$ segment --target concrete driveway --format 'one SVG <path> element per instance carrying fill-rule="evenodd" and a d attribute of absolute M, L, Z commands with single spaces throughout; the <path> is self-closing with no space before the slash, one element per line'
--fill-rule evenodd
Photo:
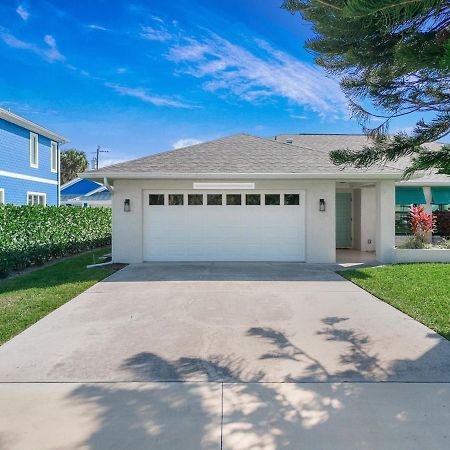
<path fill-rule="evenodd" d="M 286 263 L 204 263 L 186 264 L 156 263 L 129 266 L 66 304 L 0 348 L 0 406 L 4 412 L 0 425 L 0 448 L 15 449 L 43 448 L 86 449 L 197 449 L 201 448 L 256 449 L 439 449 L 448 447 L 450 415 L 450 342 L 335 274 L 329 266 Z"/>

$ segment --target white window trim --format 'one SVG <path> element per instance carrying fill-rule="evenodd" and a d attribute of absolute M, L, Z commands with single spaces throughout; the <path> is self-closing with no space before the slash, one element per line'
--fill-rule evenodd
<path fill-rule="evenodd" d="M 5 190 L 4 188 L 0 188 L 0 205 L 4 205 L 5 203 Z"/>
<path fill-rule="evenodd" d="M 39 141 L 38 136 L 36 133 L 30 132 L 29 147 L 29 149 L 30 167 L 34 168 L 38 168 L 39 166 Z M 32 145 L 33 141 L 33 137 L 37 138 L 36 139 L 36 164 L 32 164 L 32 156 L 33 150 Z"/>
<path fill-rule="evenodd" d="M 50 164 L 50 168 L 52 173 L 57 173 L 58 171 L 58 145 L 55 141 L 51 141 L 50 146 L 50 150 L 51 156 L 50 160 L 51 160 Z M 56 149 L 56 154 L 54 155 L 53 149 L 54 145 Z M 55 168 L 52 167 L 55 166 Z"/>
<path fill-rule="evenodd" d="M 29 196 L 32 195 L 43 196 L 44 199 L 43 206 L 47 206 L 46 195 L 46 193 L 38 192 L 28 191 L 27 194 L 27 205 L 29 205 Z"/>

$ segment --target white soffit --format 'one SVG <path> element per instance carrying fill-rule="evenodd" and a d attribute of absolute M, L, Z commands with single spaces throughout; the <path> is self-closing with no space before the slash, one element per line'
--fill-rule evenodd
<path fill-rule="evenodd" d="M 234 182 L 228 183 L 201 183 L 193 183 L 193 189 L 210 190 L 248 190 L 255 189 L 255 183 L 232 183 Z"/>

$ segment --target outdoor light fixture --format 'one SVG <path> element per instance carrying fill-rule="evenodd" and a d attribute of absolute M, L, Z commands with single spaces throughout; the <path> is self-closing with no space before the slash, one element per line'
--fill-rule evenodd
<path fill-rule="evenodd" d="M 124 212 L 130 212 L 131 208 L 130 199 L 128 199 L 128 198 L 124 200 Z"/>
<path fill-rule="evenodd" d="M 323 212 L 324 210 L 325 212 L 326 208 L 325 199 L 320 199 L 319 202 L 319 211 Z"/>

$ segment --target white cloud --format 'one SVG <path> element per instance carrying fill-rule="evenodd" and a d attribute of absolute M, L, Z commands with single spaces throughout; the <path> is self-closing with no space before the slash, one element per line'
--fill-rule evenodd
<path fill-rule="evenodd" d="M 135 88 L 119 85 L 112 83 L 105 83 L 106 86 L 112 89 L 122 95 L 138 98 L 144 102 L 152 104 L 156 106 L 163 106 L 179 108 L 193 108 L 196 106 L 185 103 L 173 98 L 160 96 L 152 94 L 147 93 L 142 87 Z"/>
<path fill-rule="evenodd" d="M 141 37 L 146 40 L 164 42 L 169 40 L 173 37 L 172 36 L 164 27 L 160 27 L 159 29 L 149 26 L 144 26 L 146 27 L 142 27 L 142 31 L 140 34 Z"/>
<path fill-rule="evenodd" d="M 45 35 L 44 40 L 45 43 L 49 46 L 48 50 L 44 51 L 44 53 L 47 59 L 52 62 L 55 61 L 63 61 L 65 58 L 59 51 L 57 48 L 55 38 L 51 35 Z"/>
<path fill-rule="evenodd" d="M 328 78 L 320 68 L 298 60 L 289 54 L 275 49 L 265 41 L 259 39 L 254 41 L 253 49 L 249 50 L 233 43 L 213 33 L 200 38 L 188 38 L 169 49 L 167 58 L 180 66 L 179 71 L 204 80 L 203 88 L 209 91 L 233 95 L 250 102 L 263 101 L 270 98 L 281 97 L 296 105 L 300 105 L 320 115 L 335 118 L 346 114 L 347 106 L 345 97 L 336 81 Z"/>
<path fill-rule="evenodd" d="M 301 115 L 291 114 L 290 117 L 294 119 L 300 119 L 298 120 L 307 119 L 307 116 L 305 115 Z"/>
<path fill-rule="evenodd" d="M 10 47 L 19 49 L 23 49 L 30 50 L 36 53 L 38 52 L 38 48 L 34 45 L 30 43 L 21 40 L 17 38 L 13 35 L 11 34 L 7 31 L 2 31 L 0 35 L 1 39 Z"/>
<path fill-rule="evenodd" d="M 19 5 L 16 10 L 17 14 L 21 17 L 22 20 L 27 21 L 30 15 L 28 10 L 22 5 Z"/>
<path fill-rule="evenodd" d="M 116 73 L 121 74 L 126 73 L 127 71 L 127 69 L 123 67 L 120 67 L 116 69 Z"/>
<path fill-rule="evenodd" d="M 8 31 L 0 29 L 0 37 L 9 47 L 19 49 L 28 50 L 34 53 L 49 62 L 60 61 L 64 61 L 65 59 L 64 55 L 61 54 L 57 48 L 55 40 L 53 36 L 49 35 L 45 35 L 43 39 L 47 47 L 41 47 L 35 44 L 29 42 L 23 41 L 17 38 Z"/>
<path fill-rule="evenodd" d="M 183 139 L 178 139 L 177 141 L 173 143 L 173 148 L 176 149 L 177 149 L 194 145 L 202 143 L 203 141 L 193 138 L 181 138 Z"/>
<path fill-rule="evenodd" d="M 108 29 L 102 26 L 94 24 L 89 24 L 87 27 L 94 30 L 104 31 L 108 31 Z"/>

